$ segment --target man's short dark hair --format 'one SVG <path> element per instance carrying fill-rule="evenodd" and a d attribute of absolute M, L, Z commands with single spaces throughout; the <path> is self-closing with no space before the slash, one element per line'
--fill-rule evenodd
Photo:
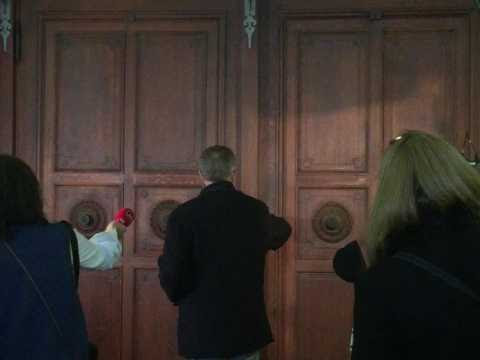
<path fill-rule="evenodd" d="M 235 168 L 236 159 L 232 150 L 226 146 L 218 145 L 207 147 L 201 154 L 199 161 L 199 169 L 200 173 L 206 180 L 214 182 L 225 180 L 231 177 Z"/>

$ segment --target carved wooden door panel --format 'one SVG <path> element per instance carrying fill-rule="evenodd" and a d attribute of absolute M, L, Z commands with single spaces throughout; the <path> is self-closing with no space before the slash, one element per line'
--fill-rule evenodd
<path fill-rule="evenodd" d="M 294 226 L 293 238 L 287 245 L 284 258 L 284 338 L 282 359 L 348 359 L 352 316 L 353 289 L 333 274 L 332 259 L 336 250 L 352 240 L 362 241 L 370 205 L 374 195 L 382 151 L 393 137 L 407 129 L 419 129 L 441 134 L 458 146 L 462 146 L 469 120 L 468 46 L 467 17 L 407 18 L 386 17 L 380 21 L 371 22 L 366 18 L 299 18 L 286 16 L 285 20 L 283 89 L 284 119 L 284 197 L 286 215 Z"/>
<path fill-rule="evenodd" d="M 218 51 L 219 30 L 217 20 L 139 20 L 129 26 L 112 22 L 92 23 L 79 21 L 72 25 L 66 22 L 46 23 L 45 100 L 43 173 L 46 205 L 49 213 L 60 219 L 67 219 L 88 235 L 100 230 L 122 204 L 136 209 L 138 219 L 124 241 L 124 260 L 121 268 L 108 272 L 84 272 L 82 278 L 82 294 L 88 316 L 91 335 L 103 351 L 107 349 L 120 357 L 122 326 L 126 338 L 132 340 L 134 358 L 147 359 L 151 357 L 175 358 L 175 312 L 159 287 L 155 259 L 162 250 L 167 214 L 178 204 L 196 195 L 200 185 L 195 175 L 195 161 L 204 146 L 218 142 L 218 70 L 223 67 Z M 133 292 L 132 297 L 125 294 L 126 289 Z"/>
<path fill-rule="evenodd" d="M 386 19 L 376 24 L 375 31 L 377 37 L 382 37 L 381 46 L 383 74 L 383 102 L 384 144 L 388 145 L 390 139 L 407 129 L 417 129 L 440 134 L 461 149 L 470 123 L 470 40 L 468 31 L 469 23 L 468 16 L 447 18 L 400 19 L 398 18 Z"/>
<path fill-rule="evenodd" d="M 371 51 L 368 20 L 363 19 L 337 20 L 289 20 L 286 25 L 285 82 L 286 119 L 285 128 L 285 205 L 288 218 L 294 220 L 294 235 L 287 247 L 285 296 L 286 322 L 293 325 L 286 328 L 285 339 L 286 359 L 346 359 L 351 325 L 351 310 L 353 295 L 349 285 L 339 280 L 332 271 L 331 262 L 336 250 L 350 241 L 360 238 L 365 225 L 368 204 L 369 174 L 371 164 L 376 161 L 374 141 L 378 138 L 378 132 L 368 107 L 370 89 L 369 74 Z"/>
<path fill-rule="evenodd" d="M 202 185 L 196 171 L 196 161 L 205 146 L 220 143 L 232 147 L 241 160 L 236 185 L 248 192 L 255 194 L 255 166 L 256 132 L 250 125 L 255 118 L 240 121 L 239 106 L 255 101 L 256 85 L 244 64 L 248 41 L 242 25 L 243 5 L 236 1 L 187 1 L 183 3 L 123 1 L 105 4 L 101 1 L 23 1 L 22 14 L 25 36 L 22 63 L 19 67 L 19 91 L 24 91 L 16 124 L 20 134 L 19 155 L 37 167 L 43 186 L 46 211 L 50 219 L 67 219 L 88 237 L 104 228 L 119 208 L 125 206 L 133 208 L 138 217 L 123 239 L 123 260 L 120 266 L 110 271 L 82 271 L 80 293 L 87 320 L 90 339 L 100 347 L 100 360 L 138 359 L 178 359 L 176 340 L 176 308 L 171 305 L 159 285 L 156 260 L 162 251 L 168 214 L 179 204 L 197 195 Z"/>

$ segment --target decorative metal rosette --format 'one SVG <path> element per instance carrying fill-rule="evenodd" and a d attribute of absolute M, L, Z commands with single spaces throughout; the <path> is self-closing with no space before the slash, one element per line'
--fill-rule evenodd
<path fill-rule="evenodd" d="M 159 202 L 154 208 L 151 214 L 150 223 L 152 229 L 156 236 L 162 239 L 166 239 L 166 232 L 168 220 L 169 216 L 174 209 L 181 204 L 177 201 L 173 200 L 165 200 Z"/>
<path fill-rule="evenodd" d="M 94 201 L 81 201 L 72 208 L 70 214 L 70 221 L 75 228 L 83 234 L 88 237 L 90 237 L 96 233 L 103 230 L 107 224 L 107 217 L 105 209 L 101 205 Z"/>
<path fill-rule="evenodd" d="M 330 243 L 336 243 L 343 240 L 352 232 L 353 220 L 347 209 L 339 203 L 333 202 L 328 202 L 315 212 L 312 219 L 312 226 L 315 233 L 321 240 Z"/>

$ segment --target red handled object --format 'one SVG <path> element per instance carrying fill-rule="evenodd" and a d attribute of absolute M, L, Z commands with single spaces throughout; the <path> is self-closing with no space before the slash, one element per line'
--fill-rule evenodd
<path fill-rule="evenodd" d="M 129 208 L 121 208 L 117 213 L 114 218 L 115 222 L 121 223 L 122 224 L 127 227 L 135 220 L 135 214 L 133 210 Z"/>

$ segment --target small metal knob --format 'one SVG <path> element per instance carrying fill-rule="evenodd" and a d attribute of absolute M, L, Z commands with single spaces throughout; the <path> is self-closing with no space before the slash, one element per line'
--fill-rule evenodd
<path fill-rule="evenodd" d="M 81 214 L 80 217 L 79 221 L 83 226 L 88 227 L 92 225 L 94 221 L 93 217 L 91 215 L 85 214 Z"/>

